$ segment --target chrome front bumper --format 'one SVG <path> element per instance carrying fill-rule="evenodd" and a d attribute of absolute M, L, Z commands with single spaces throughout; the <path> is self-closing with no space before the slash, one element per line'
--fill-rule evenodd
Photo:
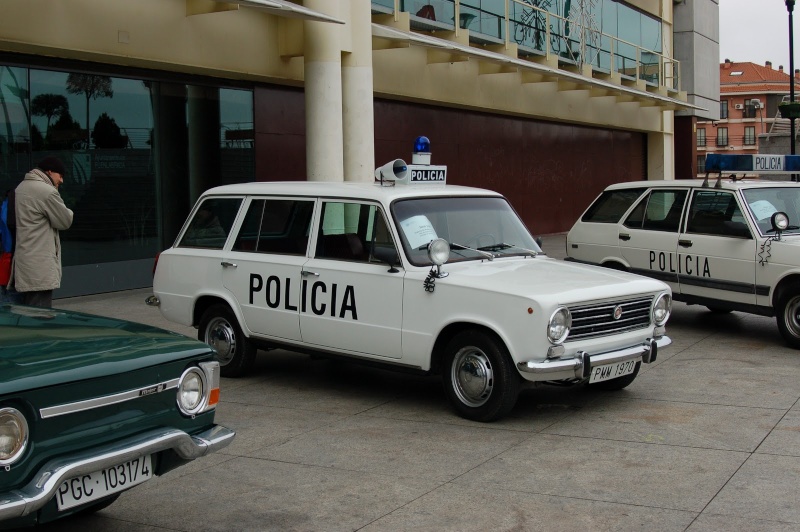
<path fill-rule="evenodd" d="M 669 346 L 672 342 L 668 336 L 661 336 L 654 339 L 648 339 L 642 344 L 608 352 L 592 355 L 584 351 L 578 351 L 573 358 L 538 361 L 525 361 L 517 364 L 519 371 L 540 376 L 547 376 L 546 380 L 573 379 L 588 379 L 593 367 L 641 358 L 643 363 L 650 363 L 656 360 L 658 348 Z"/>
<path fill-rule="evenodd" d="M 52 460 L 43 466 L 33 479 L 23 488 L 0 494 L 0 521 L 24 516 L 39 510 L 53 498 L 62 482 L 69 479 L 101 470 L 143 456 L 171 449 L 183 459 L 192 460 L 226 447 L 234 439 L 235 431 L 222 426 L 216 425 L 212 428 L 196 435 L 190 435 L 178 429 L 164 429 L 151 431 L 125 440 L 65 457 Z"/>

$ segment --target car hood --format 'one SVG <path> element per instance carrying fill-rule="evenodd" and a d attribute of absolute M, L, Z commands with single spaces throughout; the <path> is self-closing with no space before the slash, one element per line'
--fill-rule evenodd
<path fill-rule="evenodd" d="M 664 282 L 642 276 L 607 268 L 554 259 L 543 256 L 525 258 L 502 258 L 484 262 L 471 261 L 444 265 L 441 269 L 451 275 L 440 281 L 481 289 L 537 299 L 547 298 L 560 304 L 567 304 L 670 290 Z"/>
<path fill-rule="evenodd" d="M 109 376 L 171 361 L 212 354 L 211 349 L 203 343 L 181 335 L 146 325 L 74 312 L 13 305 L 0 305 L 0 395 L 26 390 Z"/>

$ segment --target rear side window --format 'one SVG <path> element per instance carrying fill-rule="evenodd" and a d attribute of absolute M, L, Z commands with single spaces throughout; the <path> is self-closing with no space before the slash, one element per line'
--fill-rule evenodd
<path fill-rule="evenodd" d="M 195 211 L 186 231 L 178 245 L 180 247 L 186 247 L 212 249 L 222 249 L 226 241 L 242 202 L 242 198 L 209 198 L 204 200 Z"/>
<path fill-rule="evenodd" d="M 684 189 L 678 190 L 668 190 L 654 190 L 640 201 L 625 221 L 625 226 L 630 228 L 670 232 L 678 232 L 685 202 L 688 191 Z"/>
<path fill-rule="evenodd" d="M 308 239 L 314 207 L 314 200 L 276 199 L 265 199 L 252 199 L 248 208 L 247 213 L 232 248 L 234 251 L 299 255 L 305 255 L 307 249 Z"/>
<path fill-rule="evenodd" d="M 586 212 L 580 220 L 584 222 L 605 223 L 618 223 L 623 215 L 630 207 L 642 194 L 647 189 L 643 188 L 604 191 L 595 201 Z"/>

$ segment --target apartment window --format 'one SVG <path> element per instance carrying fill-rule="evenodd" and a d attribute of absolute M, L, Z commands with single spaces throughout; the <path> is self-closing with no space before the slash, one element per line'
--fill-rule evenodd
<path fill-rule="evenodd" d="M 705 164 L 706 156 L 704 155 L 699 155 L 697 158 L 697 169 L 698 175 L 701 174 L 705 173 Z"/>
<path fill-rule="evenodd" d="M 718 127 L 717 132 L 717 140 L 716 142 L 717 146 L 728 146 L 728 127 Z"/>
<path fill-rule="evenodd" d="M 743 118 L 756 118 L 758 107 L 756 106 L 759 100 L 753 100 L 747 99 L 744 103 Z"/>
<path fill-rule="evenodd" d="M 697 132 L 697 147 L 705 147 L 706 145 L 706 130 L 704 129 L 698 129 Z"/>
<path fill-rule="evenodd" d="M 720 119 L 728 119 L 728 100 L 721 100 L 720 103 Z"/>
<path fill-rule="evenodd" d="M 744 135 L 744 145 L 756 145 L 755 132 L 755 126 L 750 126 L 745 128 Z"/>

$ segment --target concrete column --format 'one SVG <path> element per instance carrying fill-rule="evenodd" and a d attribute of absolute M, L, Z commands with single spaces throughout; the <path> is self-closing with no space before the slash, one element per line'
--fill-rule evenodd
<path fill-rule="evenodd" d="M 674 133 L 673 126 L 674 120 L 673 111 L 663 111 L 663 122 L 662 127 L 664 131 L 657 133 L 651 133 L 647 135 L 647 140 L 648 180 L 675 180 Z"/>
<path fill-rule="evenodd" d="M 342 55 L 344 158 L 344 178 L 348 181 L 372 182 L 374 178 L 375 161 L 374 156 L 373 78 L 372 61 L 371 0 L 350 0 L 350 34 L 352 41 L 351 52 Z"/>
<path fill-rule="evenodd" d="M 350 29 L 337 24 L 309 21 L 304 21 L 304 67 L 305 87 L 307 179 L 311 181 L 344 181 L 343 152 L 342 83 L 341 60 L 341 33 Z M 306 0 L 304 7 L 338 17 L 343 16 L 339 7 L 343 0 Z"/>

